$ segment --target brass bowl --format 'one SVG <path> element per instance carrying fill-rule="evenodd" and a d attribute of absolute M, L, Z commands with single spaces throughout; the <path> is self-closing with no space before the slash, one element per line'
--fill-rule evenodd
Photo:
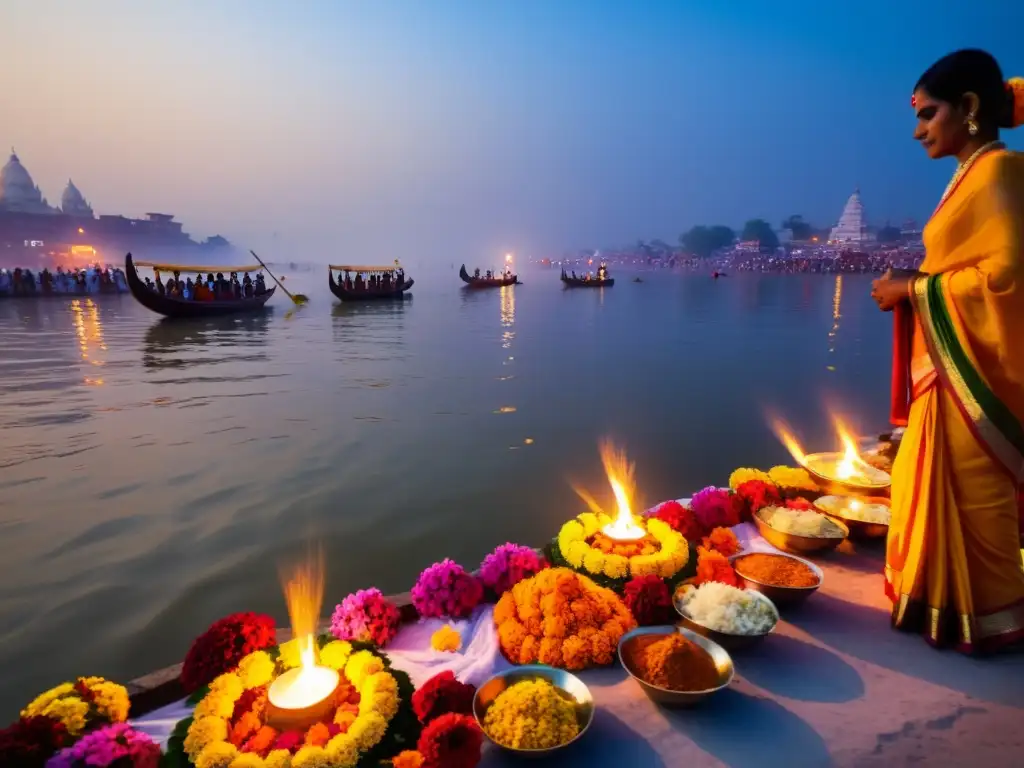
<path fill-rule="evenodd" d="M 765 633 L 753 635 L 744 635 L 728 633 L 713 629 L 702 624 L 691 618 L 683 605 L 682 598 L 686 591 L 697 588 L 692 585 L 684 583 L 677 588 L 673 596 L 673 606 L 681 618 L 680 623 L 687 629 L 711 640 L 729 651 L 740 650 L 751 646 L 761 641 L 773 631 L 779 620 L 778 609 L 769 598 L 755 590 L 746 590 L 751 596 L 768 604 L 774 615 L 774 621 L 771 627 Z"/>
<path fill-rule="evenodd" d="M 827 461 L 834 461 L 840 458 L 842 454 L 825 452 L 805 456 L 802 465 L 812 476 L 822 489 L 825 494 L 842 495 L 881 495 L 889 493 L 891 482 L 891 476 L 883 471 L 873 468 L 887 476 L 887 481 L 874 483 L 870 482 L 853 482 L 840 480 L 826 475 L 815 469 L 816 464 Z"/>
<path fill-rule="evenodd" d="M 773 546 L 785 552 L 800 554 L 820 553 L 834 549 L 849 535 L 849 528 L 841 521 L 829 518 L 832 522 L 842 530 L 843 535 L 835 537 L 809 537 L 780 531 L 773 528 L 762 519 L 759 512 L 753 516 L 754 522 L 761 536 Z"/>
<path fill-rule="evenodd" d="M 851 537 L 866 539 L 874 539 L 887 537 L 890 524 L 866 522 L 846 515 L 841 512 L 829 510 L 820 506 L 815 501 L 814 505 L 816 510 L 827 516 L 835 522 L 845 525 L 849 530 Z M 891 509 L 890 499 L 886 497 L 857 497 L 862 503 L 883 505 Z"/>
<path fill-rule="evenodd" d="M 542 757 L 550 755 L 578 741 L 588 730 L 594 718 L 595 706 L 592 695 L 586 685 L 575 675 L 564 670 L 543 665 L 528 665 L 514 668 L 491 677 L 478 688 L 473 698 L 473 713 L 482 731 L 488 733 L 484 725 L 486 712 L 501 693 L 516 683 L 529 680 L 544 680 L 552 684 L 562 697 L 574 702 L 579 729 L 577 736 L 564 744 L 545 749 L 524 749 L 507 746 L 487 737 L 498 747 L 521 757 Z"/>
<path fill-rule="evenodd" d="M 745 584 L 746 588 L 760 593 L 767 597 L 777 606 L 793 605 L 801 602 L 818 590 L 823 583 L 824 575 L 822 569 L 815 564 L 809 561 L 794 555 L 781 552 L 767 552 L 743 551 L 729 558 L 735 569 L 735 561 L 748 555 L 759 554 L 788 558 L 804 564 L 814 572 L 818 579 L 817 585 L 807 587 L 798 587 L 767 584 L 745 575 L 737 570 L 737 575 Z"/>
<path fill-rule="evenodd" d="M 639 685 L 652 701 L 666 707 L 683 707 L 693 705 L 730 685 L 733 679 L 735 671 L 731 657 L 723 647 L 709 638 L 685 628 L 665 625 L 667 626 L 640 627 L 625 634 L 618 643 L 618 655 L 620 663 L 627 672 Z M 718 672 L 718 686 L 702 691 L 677 691 L 658 687 L 644 680 L 627 660 L 632 655 L 623 652 L 640 637 L 650 635 L 667 635 L 674 632 L 680 634 L 699 646 L 711 656 Z"/>

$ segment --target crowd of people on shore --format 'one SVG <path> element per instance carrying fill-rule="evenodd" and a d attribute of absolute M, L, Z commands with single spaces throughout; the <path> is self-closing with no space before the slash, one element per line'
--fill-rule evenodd
<path fill-rule="evenodd" d="M 762 253 L 752 252 L 739 252 L 717 255 L 707 259 L 700 258 L 676 259 L 674 266 L 683 270 L 705 272 L 710 269 L 721 274 L 730 272 L 790 274 L 832 274 L 885 273 L 889 268 L 906 269 L 917 269 L 923 257 L 923 252 L 899 248 L 868 253 L 852 251 L 830 252 L 821 250 Z"/>
<path fill-rule="evenodd" d="M 18 267 L 12 269 L 0 268 L 0 297 L 37 297 L 53 295 L 77 295 L 127 293 L 128 287 L 124 273 L 120 268 L 108 266 L 102 268 L 99 264 L 84 268 L 70 268 L 66 270 L 58 265 L 53 273 L 47 267 L 34 273 L 31 269 Z"/>
<path fill-rule="evenodd" d="M 223 273 L 208 273 L 205 279 L 201 273 L 197 274 L 194 281 L 190 276 L 182 281 L 180 271 L 174 271 L 172 276 L 165 280 L 161 278 L 160 272 L 156 269 L 153 279 L 145 276 L 144 281 L 149 289 L 162 296 L 192 301 L 221 301 L 251 299 L 268 293 L 262 273 L 257 274 L 255 280 L 246 272 L 240 281 L 237 272 L 231 272 L 229 278 L 225 278 Z"/>

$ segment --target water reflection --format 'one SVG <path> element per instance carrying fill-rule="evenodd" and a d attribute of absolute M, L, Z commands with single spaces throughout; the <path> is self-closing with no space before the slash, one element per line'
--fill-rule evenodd
<path fill-rule="evenodd" d="M 515 335 L 513 328 L 515 321 L 515 292 L 512 286 L 503 286 L 500 288 L 501 296 L 500 310 L 501 314 L 501 324 L 504 329 L 502 336 L 502 349 L 510 349 Z"/>
<path fill-rule="evenodd" d="M 101 367 L 105 364 L 107 346 L 104 340 L 102 326 L 97 305 L 90 297 L 83 301 L 79 299 L 72 300 L 69 307 L 72 316 L 82 361 L 92 366 Z M 99 373 L 87 370 L 83 378 L 83 383 L 90 386 L 102 386 L 105 381 Z"/>
<path fill-rule="evenodd" d="M 412 311 L 412 296 L 405 296 L 403 300 L 388 301 L 336 303 L 332 308 L 332 337 L 336 343 L 337 360 L 352 362 L 363 361 L 401 361 L 405 359 L 404 350 L 406 343 L 406 313 Z"/>
<path fill-rule="evenodd" d="M 835 278 L 835 284 L 833 298 L 832 317 L 833 323 L 828 334 L 828 350 L 830 355 L 835 353 L 838 332 L 842 315 L 841 313 L 842 291 L 842 275 L 837 274 Z M 835 365 L 830 361 L 827 366 L 827 370 L 832 371 L 836 370 Z"/>
<path fill-rule="evenodd" d="M 157 369 L 183 368 L 200 364 L 211 365 L 239 362 L 262 362 L 268 359 L 265 351 L 254 352 L 249 350 L 266 346 L 271 313 L 264 312 L 251 315 L 185 320 L 162 320 L 148 327 L 144 339 L 142 361 L 144 368 Z M 231 348 L 231 353 L 221 352 L 225 348 Z"/>

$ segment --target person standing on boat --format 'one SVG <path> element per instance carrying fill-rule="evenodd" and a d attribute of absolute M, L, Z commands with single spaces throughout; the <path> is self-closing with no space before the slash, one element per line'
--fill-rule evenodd
<path fill-rule="evenodd" d="M 955 157 L 959 165 L 923 233 L 926 254 L 919 273 L 891 272 L 874 282 L 872 295 L 882 310 L 895 310 L 892 421 L 906 426 L 892 475 L 892 514 L 885 568 L 886 591 L 893 603 L 892 621 L 896 628 L 922 632 L 933 645 L 952 644 L 964 651 L 989 651 L 1024 641 L 1024 569 L 1021 562 L 1019 493 L 1024 475 L 1024 169 L 1024 155 L 1008 151 L 999 140 L 1000 129 L 1024 124 L 1024 79 L 1006 83 L 994 57 L 980 50 L 962 50 L 944 57 L 926 71 L 914 88 L 912 103 L 918 123 L 914 135 L 932 159 Z"/>
<path fill-rule="evenodd" d="M 243 277 L 242 286 L 243 284 L 243 293 L 245 298 L 252 298 L 253 294 L 253 289 L 252 280 L 248 272 L 246 272 Z"/>

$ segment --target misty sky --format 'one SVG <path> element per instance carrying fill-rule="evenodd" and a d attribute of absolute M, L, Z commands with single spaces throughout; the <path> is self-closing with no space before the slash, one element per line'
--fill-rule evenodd
<path fill-rule="evenodd" d="M 994 52 L 1008 75 L 1024 75 L 1024 6 L 1023 0 L 818 2 L 527 0 L 400 0 L 356 1 L 166 0 L 145 2 L 1 0 L 0 149 L 12 145 L 53 204 L 70 175 L 99 213 L 172 212 L 198 237 L 220 232 L 242 245 L 296 251 L 321 261 L 342 252 L 387 260 L 409 250 L 446 262 L 509 249 L 531 255 L 659 237 L 671 241 L 695 222 L 738 225 L 751 216 L 777 221 L 796 212 L 817 224 L 831 224 L 855 186 L 860 185 L 871 223 L 927 216 L 953 170 L 950 162 L 931 162 L 914 142 L 910 91 L 920 73 L 939 56 L 961 46 L 978 46 Z M 1008 134 L 1011 147 L 1024 148 L 1024 135 Z"/>

